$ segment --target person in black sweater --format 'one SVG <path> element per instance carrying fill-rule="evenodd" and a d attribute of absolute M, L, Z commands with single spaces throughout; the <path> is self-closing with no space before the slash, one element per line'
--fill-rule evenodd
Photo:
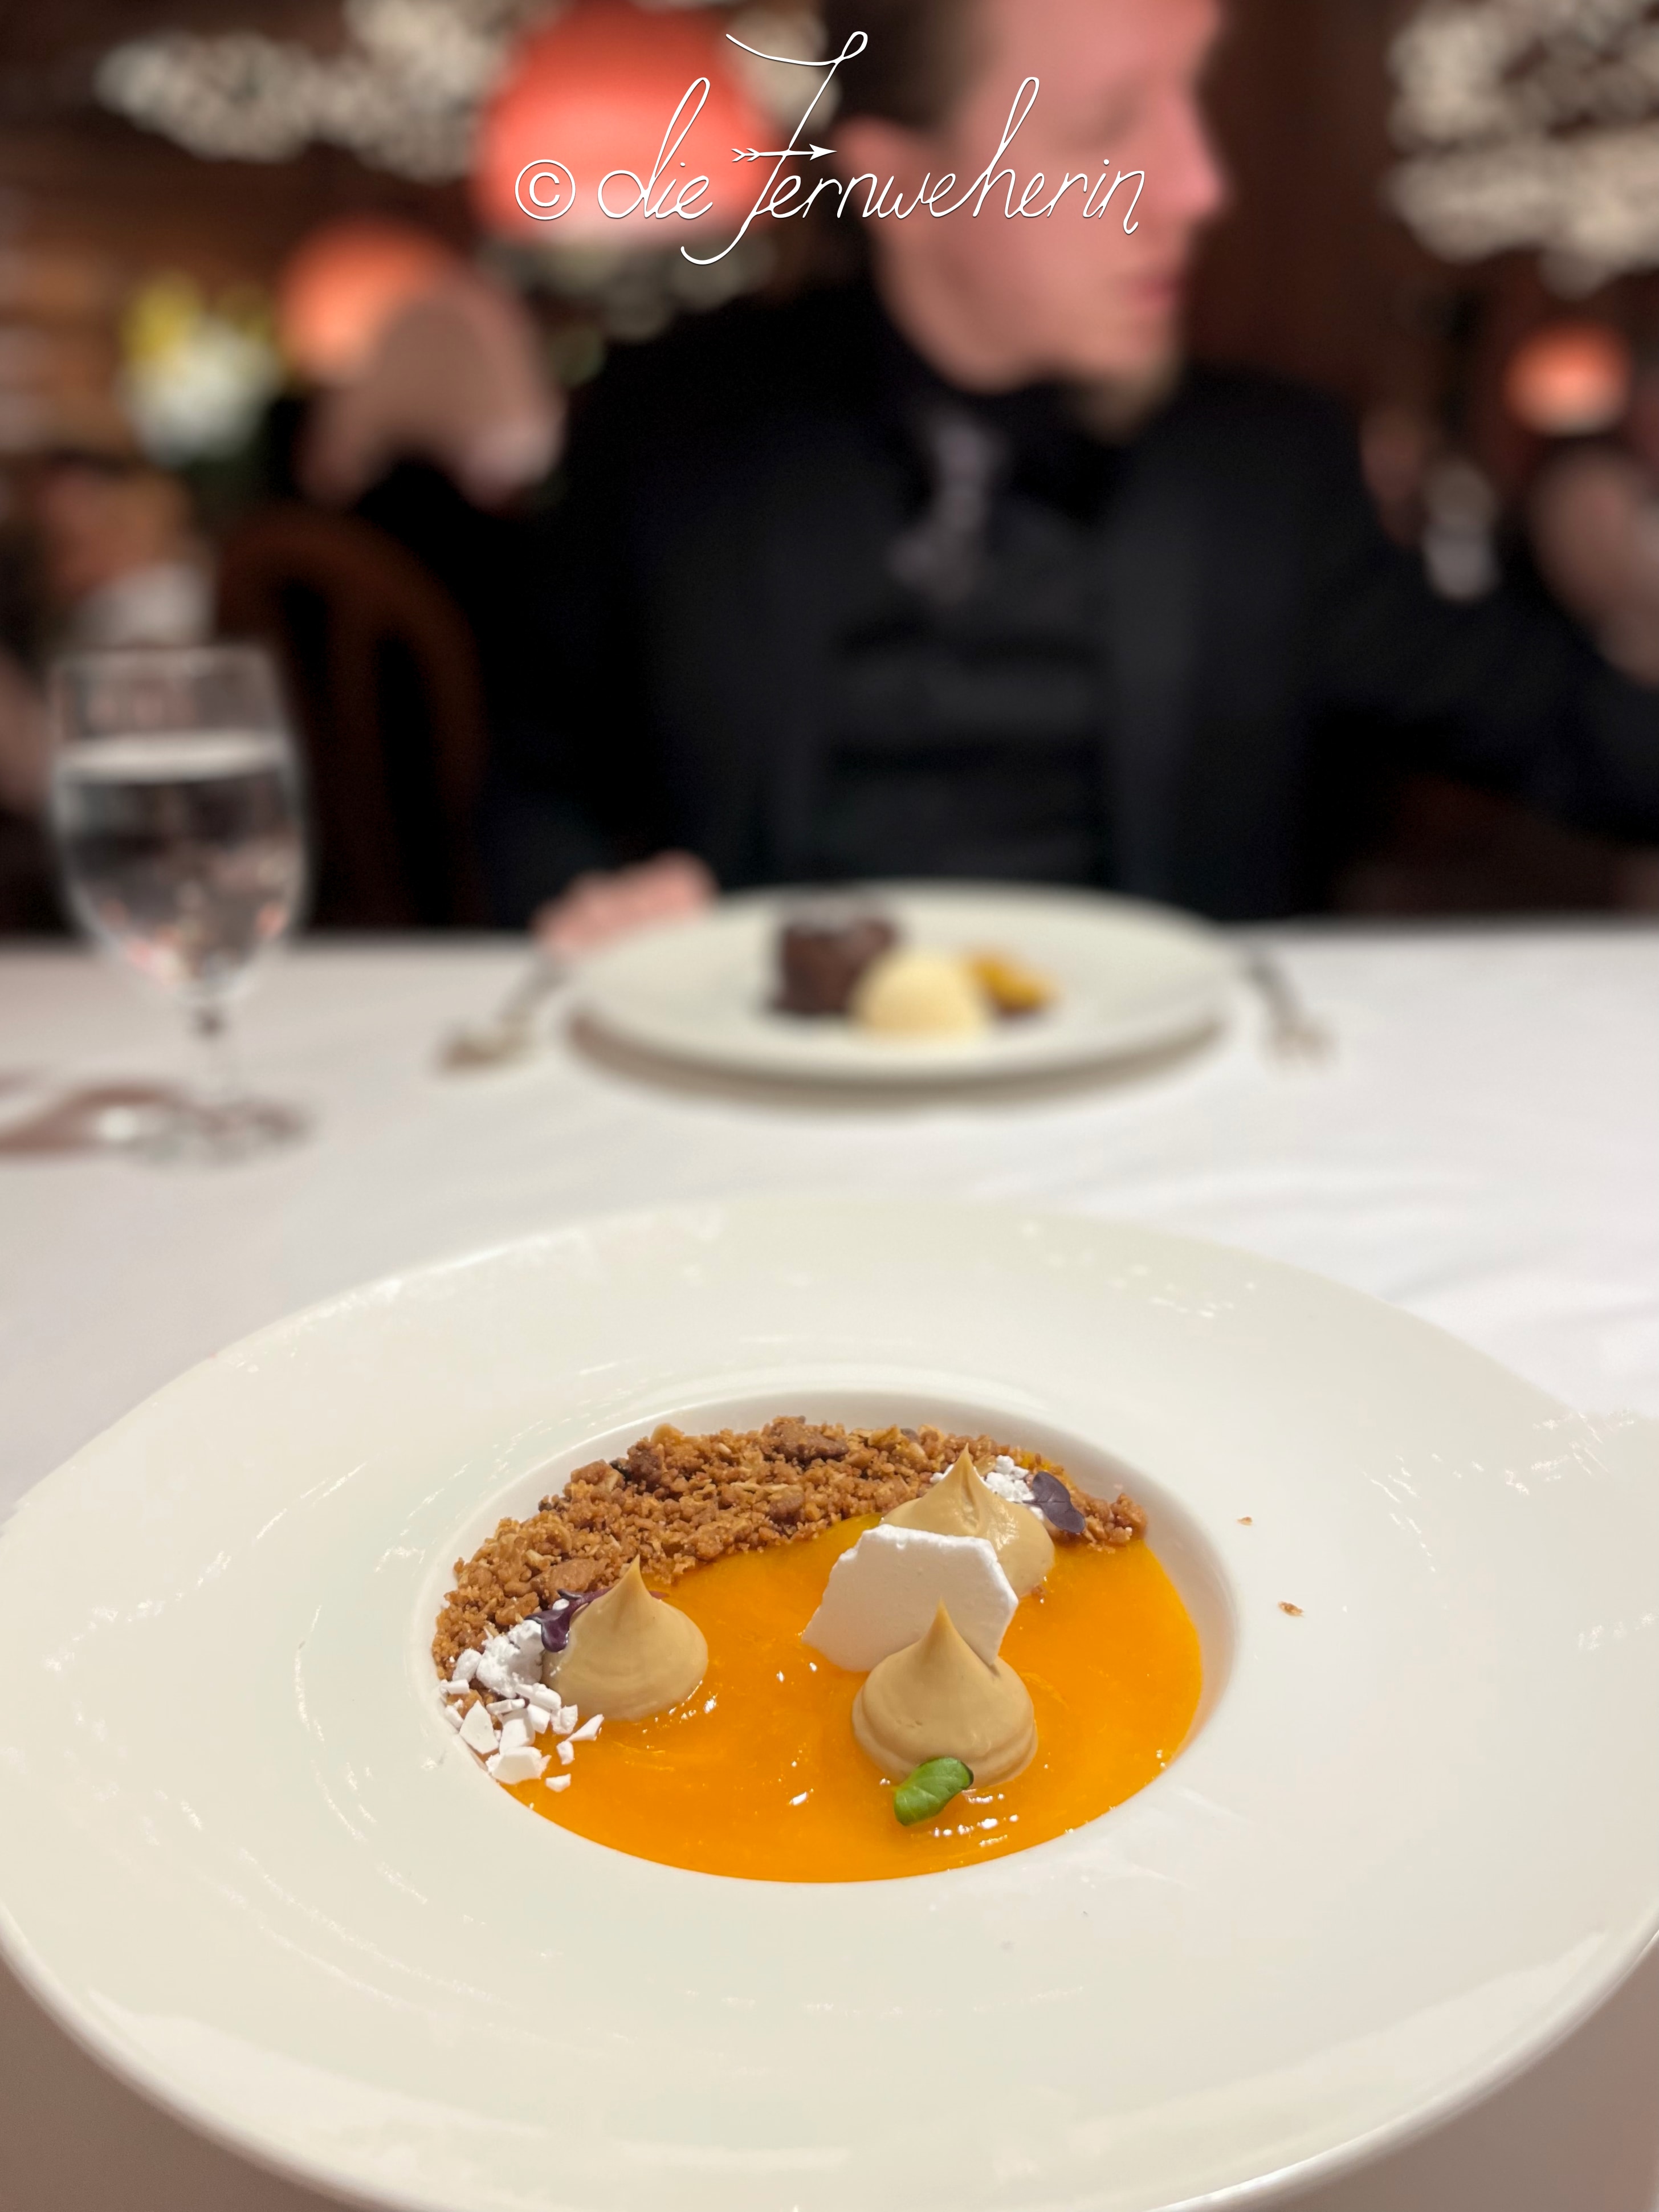
<path fill-rule="evenodd" d="M 1386 776 L 1428 765 L 1609 833 L 1659 839 L 1659 694 L 1625 679 L 1548 602 L 1501 595 L 1471 611 L 1443 604 L 1377 526 L 1342 412 L 1323 398 L 1261 378 L 1184 368 L 1178 339 L 1183 278 L 1194 240 L 1224 195 L 1196 100 L 1218 15 L 1211 0 L 834 0 L 830 52 L 865 27 L 870 49 L 842 70 L 841 168 L 895 179 L 902 205 L 944 172 L 977 175 L 1026 76 L 1042 88 L 1007 161 L 1030 174 L 1146 173 L 1132 218 L 1126 187 L 1103 218 L 1083 216 L 1079 194 L 1047 219 L 1006 216 L 1000 184 L 979 215 L 868 221 L 871 281 L 777 307 L 742 306 L 616 356 L 576 425 L 549 542 L 534 642 L 542 696 L 500 735 L 484 823 L 486 860 L 502 919 L 605 915 L 605 874 L 678 848 L 726 887 L 930 876 L 1098 885 L 1173 901 L 1224 920 L 1259 920 L 1317 908 Z M 619 915 L 650 911 L 650 875 L 623 878 Z"/>

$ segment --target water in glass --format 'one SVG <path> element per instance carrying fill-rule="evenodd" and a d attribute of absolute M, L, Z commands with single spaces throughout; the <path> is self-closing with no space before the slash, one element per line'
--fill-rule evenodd
<path fill-rule="evenodd" d="M 282 738 L 266 732 L 226 731 L 118 736 L 61 748 L 56 760 L 54 810 L 66 884 L 77 918 L 146 976 L 188 1006 L 219 1005 L 239 987 L 257 955 L 285 934 L 295 915 L 304 882 L 304 857 L 289 751 Z"/>

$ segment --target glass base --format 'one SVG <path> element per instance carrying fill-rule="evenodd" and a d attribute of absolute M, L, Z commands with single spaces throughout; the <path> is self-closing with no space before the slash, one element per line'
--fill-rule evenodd
<path fill-rule="evenodd" d="M 179 1096 L 123 1116 L 124 1127 L 108 1133 L 136 1157 L 160 1164 L 234 1164 L 295 1144 L 309 1133 L 309 1117 L 299 1109 L 270 1101 L 239 1097 L 216 1101 Z"/>

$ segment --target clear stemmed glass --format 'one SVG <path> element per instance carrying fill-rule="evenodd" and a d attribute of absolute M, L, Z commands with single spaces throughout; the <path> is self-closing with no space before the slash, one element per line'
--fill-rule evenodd
<path fill-rule="evenodd" d="M 292 1109 L 248 1097 L 237 1077 L 230 1033 L 230 1006 L 246 988 L 258 960 L 291 931 L 304 896 L 307 872 L 297 759 L 270 657 L 254 646 L 211 646 L 92 653 L 67 657 L 53 670 L 52 820 L 67 898 L 80 925 L 182 1007 L 202 1048 L 207 1074 L 201 1088 L 143 1115 L 133 1141 L 155 1158 L 221 1160 L 240 1159 L 301 1134 L 305 1119 Z"/>

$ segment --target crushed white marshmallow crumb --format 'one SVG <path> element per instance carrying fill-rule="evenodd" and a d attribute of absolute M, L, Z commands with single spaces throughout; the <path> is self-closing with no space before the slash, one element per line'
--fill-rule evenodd
<path fill-rule="evenodd" d="M 573 1777 L 566 1773 L 544 1778 L 544 1787 L 552 1791 L 560 1792 L 568 1789 Z"/>
<path fill-rule="evenodd" d="M 1000 1455 L 981 1475 L 981 1480 L 994 1494 L 1010 1503 L 1029 1504 L 1032 1502 L 1033 1493 L 1026 1472 L 1008 1455 Z M 950 1469 L 933 1474 L 930 1483 L 936 1485 L 944 1480 Z"/>
<path fill-rule="evenodd" d="M 496 1730 L 488 1713 L 482 1705 L 475 1705 L 469 1711 L 460 1730 L 461 1740 L 482 1756 L 492 1753 L 496 1747 Z"/>
<path fill-rule="evenodd" d="M 530 1686 L 540 1684 L 542 1650 L 540 1625 L 533 1621 L 520 1624 L 510 1633 L 489 1638 L 473 1674 L 475 1686 L 495 1698 L 522 1698 Z M 523 1635 L 526 1629 L 532 1631 L 531 1638 Z"/>
<path fill-rule="evenodd" d="M 547 1763 L 545 1756 L 524 1746 L 500 1752 L 487 1762 L 486 1770 L 495 1780 L 506 1786 L 541 1778 Z"/>
<path fill-rule="evenodd" d="M 582 1723 L 578 1705 L 563 1704 L 557 1692 L 542 1682 L 544 1642 L 539 1621 L 532 1619 L 488 1641 L 482 1652 L 469 1649 L 459 1655 L 450 1679 L 439 1686 L 447 1717 L 495 1781 L 508 1784 L 544 1778 L 549 1755 L 535 1749 L 532 1739 L 550 1731 L 562 1766 L 574 1763 L 574 1744 L 597 1740 L 605 1717 L 597 1713 Z M 472 1706 L 463 1719 L 453 1700 L 472 1689 L 486 1700 Z M 568 1787 L 568 1773 L 545 1779 L 548 1788 Z"/>
<path fill-rule="evenodd" d="M 982 1478 L 989 1490 L 1006 1502 L 1024 1504 L 1030 1504 L 1034 1493 L 1025 1473 L 1008 1455 L 1000 1455 Z"/>

